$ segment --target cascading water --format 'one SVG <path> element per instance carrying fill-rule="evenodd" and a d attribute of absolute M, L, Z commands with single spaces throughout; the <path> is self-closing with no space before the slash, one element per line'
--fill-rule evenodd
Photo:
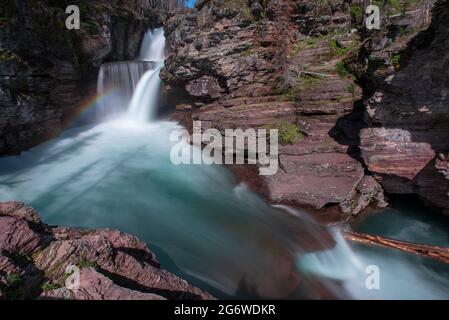
<path fill-rule="evenodd" d="M 271 207 L 244 185 L 236 185 L 232 176 L 225 168 L 217 166 L 173 166 L 169 157 L 173 142 L 169 141 L 170 132 L 180 127 L 171 122 L 156 121 L 145 123 L 154 112 L 159 94 L 159 71 L 163 63 L 163 30 L 159 29 L 146 35 L 140 58 L 157 67 L 146 72 L 135 86 L 140 66 L 130 73 L 132 63 L 104 66 L 100 75 L 99 84 L 116 82 L 116 87 L 135 87 L 133 98 L 124 107 L 128 107 L 128 113 L 118 120 L 101 123 L 93 127 L 79 127 L 65 132 L 59 137 L 18 156 L 0 158 L 0 201 L 19 200 L 34 206 L 47 224 L 91 228 L 115 228 L 134 234 L 149 244 L 164 268 L 209 291 L 217 297 L 266 297 L 279 298 L 366 297 L 363 259 L 356 257 L 338 231 L 330 231 L 293 209 L 284 207 Z M 401 261 L 401 266 L 409 269 L 413 267 L 406 261 Z M 423 285 L 432 288 L 434 283 L 428 279 Z M 388 298 L 401 298 L 393 292 Z"/>
<path fill-rule="evenodd" d="M 105 63 L 101 65 L 98 77 L 97 86 L 98 95 L 105 98 L 98 102 L 97 113 L 97 119 L 104 121 L 123 113 L 127 111 L 131 118 L 137 121 L 146 122 L 154 116 L 157 105 L 161 82 L 159 76 L 159 72 L 163 66 L 164 60 L 165 40 L 163 28 L 159 28 L 147 32 L 144 37 L 141 50 L 138 59 L 131 61 Z"/>
<path fill-rule="evenodd" d="M 165 59 L 165 45 L 164 28 L 158 28 L 147 32 L 143 40 L 142 46 L 140 54 L 139 59 L 144 61 L 163 62 Z"/>
<path fill-rule="evenodd" d="M 128 105 L 137 86 L 140 79 L 152 66 L 150 63 L 142 61 L 128 61 L 126 62 L 119 62 L 105 63 L 101 65 L 98 77 L 97 86 L 97 91 L 100 96 L 105 98 L 98 102 L 97 113 L 97 119 L 104 121 L 127 110 L 123 107 Z"/>
<path fill-rule="evenodd" d="M 153 31 L 148 32 L 144 39 L 140 59 L 154 63 L 154 68 L 145 73 L 139 82 L 129 106 L 129 110 L 128 112 L 131 119 L 140 122 L 146 122 L 154 118 L 155 112 L 157 107 L 160 90 L 161 82 L 159 75 L 160 71 L 164 64 L 165 54 L 164 56 L 165 44 L 164 30 L 160 28 Z"/>

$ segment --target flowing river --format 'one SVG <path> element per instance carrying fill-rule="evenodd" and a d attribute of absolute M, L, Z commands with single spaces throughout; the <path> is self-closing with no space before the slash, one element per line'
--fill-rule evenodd
<path fill-rule="evenodd" d="M 231 174 L 221 166 L 191 165 L 175 166 L 170 161 L 170 151 L 173 143 L 169 141 L 170 133 L 180 127 L 175 123 L 155 119 L 161 82 L 159 76 L 164 58 L 164 38 L 162 29 L 156 29 L 146 35 L 140 58 L 135 61 L 104 64 L 101 68 L 98 81 L 99 101 L 77 123 L 92 123 L 88 125 L 74 125 L 56 138 L 18 156 L 0 158 L 0 201 L 16 200 L 25 202 L 38 210 L 44 221 L 48 224 L 87 228 L 115 228 L 138 236 L 156 253 L 163 267 L 220 298 L 364 298 L 387 299 L 416 298 L 449 298 L 448 268 L 432 261 L 388 250 L 351 246 L 344 241 L 338 230 L 320 226 L 301 212 L 285 207 L 272 207 L 242 184 L 237 184 Z M 416 220 L 412 215 L 402 215 L 400 211 L 389 209 L 383 213 L 369 218 L 355 228 L 369 233 L 384 232 L 390 237 L 427 243 L 440 240 L 437 244 L 449 246 L 447 230 L 429 221 Z M 370 265 L 377 265 L 380 270 L 380 290 L 368 290 L 365 285 L 366 269 Z M 87 116 L 97 121 L 85 121 Z"/>

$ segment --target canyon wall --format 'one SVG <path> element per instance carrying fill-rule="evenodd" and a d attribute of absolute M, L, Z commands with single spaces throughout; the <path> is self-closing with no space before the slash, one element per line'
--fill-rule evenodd
<path fill-rule="evenodd" d="M 366 119 L 370 127 L 361 131 L 361 147 L 363 159 L 369 169 L 382 184 L 387 192 L 397 194 L 417 194 L 428 204 L 449 214 L 449 81 L 449 25 L 449 1 L 445 0 L 437 2 L 434 8 L 432 22 L 429 28 L 415 36 L 395 49 L 387 35 L 381 33 L 374 36 L 372 42 L 367 44 L 365 57 L 368 62 L 363 76 L 376 80 L 367 86 L 372 94 L 366 101 Z M 390 61 L 393 57 L 393 68 L 385 68 L 386 61 Z M 369 48 L 370 44 L 376 48 Z"/>
<path fill-rule="evenodd" d="M 447 1 L 439 1 L 430 28 L 433 2 L 425 0 L 402 4 L 391 3 L 382 7 L 381 30 L 365 30 L 363 13 L 368 1 L 337 0 L 324 2 L 279 0 L 264 1 L 252 0 L 221 1 L 205 0 L 199 2 L 195 10 L 185 10 L 172 15 L 164 21 L 167 39 L 168 55 L 162 76 L 169 90 L 182 89 L 190 99 L 179 105 L 173 117 L 190 128 L 193 120 L 201 120 L 203 128 L 218 128 L 223 134 L 225 129 L 276 128 L 280 130 L 280 170 L 276 175 L 262 178 L 237 170 L 258 191 L 264 194 L 271 202 L 297 205 L 318 210 L 337 208 L 348 217 L 370 206 L 386 207 L 382 188 L 393 194 L 413 193 L 421 196 L 437 208 L 447 208 L 447 143 L 446 60 L 447 28 L 443 22 L 447 14 Z"/>
<path fill-rule="evenodd" d="M 158 7 L 152 7 L 145 1 L 115 1 L 95 0 L 91 1 L 3 0 L 0 10 L 0 154 L 18 153 L 39 143 L 59 133 L 67 119 L 95 95 L 98 69 L 102 62 L 109 61 L 133 59 L 138 52 L 144 33 L 149 25 L 160 23 L 157 13 Z M 68 30 L 64 24 L 68 15 L 64 11 L 69 4 L 76 4 L 80 7 L 81 30 Z"/>
<path fill-rule="evenodd" d="M 352 32 L 351 1 L 334 1 L 324 4 L 311 1 L 274 0 L 270 1 L 201 1 L 196 11 L 183 12 L 173 16 L 164 23 L 167 35 L 168 56 L 163 77 L 169 87 L 183 87 L 195 102 L 188 105 L 182 104 L 174 118 L 183 120 L 187 127 L 192 120 L 201 120 L 204 128 L 216 128 L 222 131 L 229 128 L 267 128 L 280 129 L 280 169 L 276 175 L 257 179 L 252 185 L 272 202 L 290 204 L 311 208 L 315 210 L 338 207 L 347 215 L 358 213 L 372 203 L 382 207 L 386 205 L 380 185 L 370 176 L 365 174 L 365 170 L 357 158 L 358 132 L 361 126 L 362 112 L 357 108 L 363 92 L 344 71 L 341 64 L 346 55 L 357 48 L 361 40 L 357 32 Z"/>

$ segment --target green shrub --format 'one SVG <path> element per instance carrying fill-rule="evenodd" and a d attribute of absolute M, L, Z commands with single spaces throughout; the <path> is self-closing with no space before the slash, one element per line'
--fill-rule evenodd
<path fill-rule="evenodd" d="M 87 268 L 91 268 L 98 269 L 99 267 L 97 263 L 93 261 L 90 261 L 86 259 L 82 258 L 83 259 L 80 259 L 76 265 L 79 269 Z"/>
<path fill-rule="evenodd" d="M 300 130 L 299 126 L 295 124 L 291 124 L 287 122 L 280 122 L 280 123 L 273 125 L 264 126 L 264 128 L 268 130 L 273 129 L 278 129 L 279 131 L 279 143 L 282 145 L 294 144 L 304 139 L 304 135 Z"/>
<path fill-rule="evenodd" d="M 342 56 L 346 54 L 350 49 L 351 48 L 344 48 L 340 47 L 335 39 L 331 40 L 330 39 L 329 45 L 331 49 L 333 55 L 336 56 Z"/>
<path fill-rule="evenodd" d="M 6 277 L 6 281 L 8 285 L 8 286 L 12 287 L 18 285 L 21 281 L 22 283 L 22 277 L 18 274 L 8 274 Z"/>
<path fill-rule="evenodd" d="M 341 78 L 347 78 L 351 76 L 351 74 L 347 69 L 345 63 L 342 61 L 341 61 L 336 64 L 335 71 Z"/>
<path fill-rule="evenodd" d="M 27 264 L 29 262 L 29 258 L 27 256 L 23 255 L 20 253 L 16 253 L 12 258 L 12 259 L 16 264 L 21 265 Z"/>
<path fill-rule="evenodd" d="M 350 6 L 350 14 L 353 20 L 358 24 L 362 22 L 364 17 L 364 12 L 361 6 L 356 4 Z"/>
<path fill-rule="evenodd" d="M 318 77 L 308 75 L 304 75 L 300 77 L 301 84 L 300 85 L 300 89 L 302 90 L 306 90 L 315 86 L 322 82 L 323 79 Z"/>
<path fill-rule="evenodd" d="M 41 288 L 44 291 L 42 292 L 46 292 L 58 289 L 59 288 L 61 287 L 51 282 L 47 282 L 43 284 Z"/>
<path fill-rule="evenodd" d="M 0 62 L 12 62 L 21 63 L 22 61 L 20 57 L 18 55 L 11 51 L 7 49 L 3 50 L 0 50 Z"/>
<path fill-rule="evenodd" d="M 355 95 L 356 87 L 354 84 L 349 84 L 351 85 L 348 85 L 346 89 L 348 93 L 352 94 L 353 96 Z"/>
<path fill-rule="evenodd" d="M 394 54 L 391 59 L 392 63 L 396 70 L 400 69 L 401 65 L 401 55 L 399 54 Z"/>
<path fill-rule="evenodd" d="M 243 52 L 242 50 L 242 56 L 246 57 L 250 56 L 254 53 L 253 51 L 254 47 L 252 46 L 247 47 Z"/>
<path fill-rule="evenodd" d="M 98 34 L 100 32 L 100 28 L 98 24 L 96 22 L 92 21 L 82 21 L 82 28 L 84 28 L 89 34 L 94 35 Z"/>

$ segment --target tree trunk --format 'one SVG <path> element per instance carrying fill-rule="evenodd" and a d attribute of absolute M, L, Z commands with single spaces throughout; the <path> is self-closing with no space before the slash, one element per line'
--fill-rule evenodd
<path fill-rule="evenodd" d="M 344 236 L 346 240 L 350 241 L 364 244 L 369 245 L 373 245 L 395 249 L 414 254 L 425 257 L 431 258 L 438 261 L 449 264 L 449 248 L 445 248 L 433 246 L 418 244 L 396 240 L 386 238 L 378 236 L 374 236 L 355 232 L 351 231 L 344 231 Z"/>

